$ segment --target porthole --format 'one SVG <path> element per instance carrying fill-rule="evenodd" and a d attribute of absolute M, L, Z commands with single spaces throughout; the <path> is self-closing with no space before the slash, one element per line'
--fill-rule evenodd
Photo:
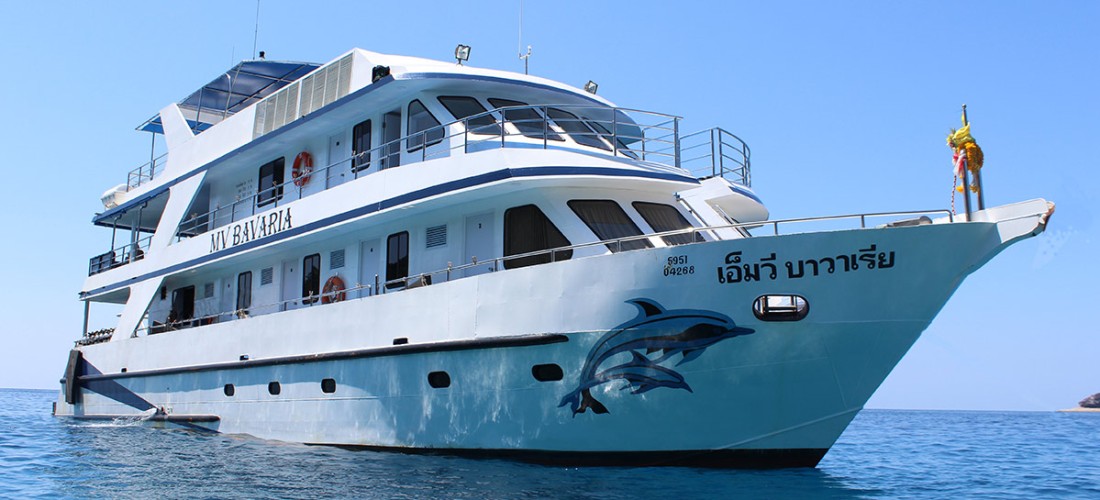
<path fill-rule="evenodd" d="M 233 384 L 225 384 L 223 390 L 225 396 L 230 397 L 234 396 L 235 392 L 235 388 Z"/>
<path fill-rule="evenodd" d="M 443 371 L 436 371 L 428 373 L 428 382 L 431 387 L 436 388 L 445 388 L 450 386 L 451 382 L 450 378 L 447 372 Z"/>
<path fill-rule="evenodd" d="M 542 382 L 555 381 L 563 380 L 563 371 L 559 365 L 550 363 L 552 364 L 544 364 L 534 365 L 532 368 L 532 374 L 535 379 Z"/>
<path fill-rule="evenodd" d="M 271 395 L 276 395 L 280 394 L 281 390 L 280 382 L 273 381 L 268 384 L 268 390 Z"/>
<path fill-rule="evenodd" d="M 809 309 L 808 301 L 800 295 L 777 294 L 775 295 L 764 295 L 756 298 L 753 304 L 753 312 L 756 318 L 765 321 L 799 321 L 807 316 Z"/>
<path fill-rule="evenodd" d="M 322 392 L 330 394 L 336 392 L 336 381 L 331 378 L 326 378 L 321 381 L 321 386 Z"/>

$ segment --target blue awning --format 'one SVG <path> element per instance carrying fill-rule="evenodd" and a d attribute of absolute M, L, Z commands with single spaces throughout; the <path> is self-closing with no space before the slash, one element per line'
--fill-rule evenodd
<path fill-rule="evenodd" d="M 313 63 L 257 60 L 250 60 L 239 63 L 178 103 L 192 131 L 198 134 L 224 119 L 249 106 L 318 68 L 320 64 Z M 163 134 L 163 127 L 159 113 L 137 127 L 137 130 Z"/>

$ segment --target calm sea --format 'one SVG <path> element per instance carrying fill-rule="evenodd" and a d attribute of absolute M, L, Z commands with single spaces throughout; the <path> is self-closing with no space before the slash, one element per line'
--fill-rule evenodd
<path fill-rule="evenodd" d="M 389 498 L 746 498 L 1100 498 L 1100 414 L 1073 414 L 1016 412 L 862 411 L 817 469 L 750 471 L 677 468 L 569 468 L 538 466 L 504 461 L 403 455 L 269 442 L 250 438 L 156 429 L 125 423 L 86 423 L 54 418 L 49 414 L 55 392 L 0 389 L 0 498 L 307 498 L 332 497 Z"/>

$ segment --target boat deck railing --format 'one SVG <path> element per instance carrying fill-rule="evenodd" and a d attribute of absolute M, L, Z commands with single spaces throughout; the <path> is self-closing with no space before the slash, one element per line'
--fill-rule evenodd
<path fill-rule="evenodd" d="M 311 182 L 323 181 L 320 191 L 285 174 L 286 181 L 259 189 L 256 193 L 200 214 L 193 214 L 179 224 L 176 234 L 177 241 L 193 237 L 379 171 L 450 156 L 454 152 L 470 153 L 505 148 L 566 150 L 625 158 L 644 166 L 682 173 L 685 169 L 697 178 L 720 176 L 732 182 L 750 186 L 750 159 L 748 146 L 736 136 L 719 128 L 706 130 L 681 137 L 679 130 L 680 117 L 634 109 L 600 106 L 528 105 L 498 108 L 405 136 L 313 169 L 309 174 Z M 116 250 L 91 258 L 89 276 L 133 261 Z M 152 179 L 162 171 L 166 154 L 130 172 L 130 189 Z"/>
<path fill-rule="evenodd" d="M 92 257 L 89 263 L 89 276 L 97 274 L 144 258 L 145 254 L 149 249 L 152 238 L 152 234 L 129 243 L 116 247 L 105 253 Z"/>
<path fill-rule="evenodd" d="M 165 323 L 144 324 L 133 333 L 134 338 L 141 332 L 155 334 L 306 307 L 318 307 L 332 303 L 413 289 L 480 274 L 495 272 L 571 259 L 574 254 L 592 250 L 586 257 L 653 247 L 652 242 L 660 238 L 668 246 L 689 245 L 724 239 L 723 234 L 739 233 L 759 237 L 767 237 L 830 230 L 900 227 L 933 224 L 932 217 L 941 217 L 952 223 L 955 218 L 949 209 L 917 211 L 885 212 L 789 219 L 725 225 L 696 227 L 603 240 L 487 259 L 476 259 L 472 262 L 386 281 L 376 274 L 372 283 L 358 283 L 346 289 L 231 310 Z M 817 226 L 808 230 L 799 230 L 798 226 L 805 228 L 813 225 Z"/>
<path fill-rule="evenodd" d="M 130 171 L 127 179 L 126 190 L 130 191 L 146 183 L 151 181 L 158 175 L 164 171 L 164 167 L 167 160 L 167 152 L 160 156 L 152 159 L 148 162 Z"/>

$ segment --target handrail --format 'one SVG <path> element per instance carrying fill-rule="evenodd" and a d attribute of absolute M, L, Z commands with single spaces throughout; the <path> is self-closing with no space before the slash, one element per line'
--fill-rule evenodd
<path fill-rule="evenodd" d="M 163 172 L 163 167 L 167 160 L 167 152 L 156 158 L 130 171 L 127 179 L 126 190 L 129 191 L 145 183 L 152 181 L 158 174 Z"/>
<path fill-rule="evenodd" d="M 89 276 L 115 268 L 131 262 L 143 259 L 145 254 L 149 250 L 153 234 L 126 244 L 116 247 L 105 253 L 90 258 L 89 267 Z"/>
<path fill-rule="evenodd" d="M 742 230 L 747 231 L 771 226 L 770 234 L 756 237 L 771 237 L 780 235 L 779 227 L 783 225 L 842 220 L 858 220 L 860 229 L 868 228 L 868 219 L 888 217 L 910 217 L 903 220 L 880 225 L 875 227 L 888 227 L 899 222 L 919 221 L 926 224 L 935 222 L 914 216 L 946 215 L 949 222 L 954 223 L 954 217 L 950 210 L 943 209 L 916 211 L 882 212 L 799 218 L 688 228 L 584 243 L 493 258 L 455 266 L 450 264 L 445 268 L 381 282 L 376 274 L 374 284 L 361 284 L 342 290 L 258 305 L 252 305 L 247 309 L 236 309 L 155 325 L 156 333 L 204 325 L 221 321 L 248 318 L 250 310 L 276 309 L 280 312 L 286 310 L 288 305 L 301 302 L 304 308 L 325 305 L 341 294 L 351 300 L 431 285 L 439 282 L 438 276 L 444 282 L 463 278 L 466 270 L 487 267 L 487 272 L 495 272 L 506 269 L 503 265 L 509 261 L 549 255 L 551 263 L 556 262 L 558 254 L 595 247 L 605 247 L 612 253 L 622 252 L 625 244 L 635 241 L 652 240 L 674 236 L 706 232 L 717 237 L 717 231 L 730 230 Z M 688 242 L 672 246 L 693 245 L 708 241 L 693 236 Z M 135 333 L 153 329 L 148 325 L 138 327 Z M 356 299 L 348 297 L 358 291 Z"/>
<path fill-rule="evenodd" d="M 321 191 L 331 189 L 330 180 L 347 174 L 343 170 L 349 163 L 352 180 L 372 172 L 448 156 L 454 151 L 471 152 L 512 147 L 527 147 L 584 149 L 645 162 L 648 166 L 676 170 L 679 160 L 676 151 L 678 117 L 669 115 L 627 108 L 568 105 L 527 105 L 501 107 L 404 136 L 313 170 L 311 175 L 326 181 Z M 224 206 L 220 206 L 182 221 L 177 230 L 177 240 L 198 235 L 306 196 L 304 187 L 299 187 L 290 179 Z M 538 115 L 539 119 L 510 119 L 508 114 L 530 109 Z M 494 119 L 492 124 L 474 125 L 487 117 Z M 276 195 L 262 205 L 257 203 L 260 197 L 270 198 L 273 191 Z M 644 117 L 652 118 L 652 123 L 635 121 Z M 562 117 L 561 110 L 576 118 Z M 610 120 L 600 117 L 601 113 L 610 116 Z M 620 126 L 624 119 L 630 122 Z M 446 147 L 433 147 L 443 143 Z M 560 115 L 556 119 L 550 113 Z"/>

